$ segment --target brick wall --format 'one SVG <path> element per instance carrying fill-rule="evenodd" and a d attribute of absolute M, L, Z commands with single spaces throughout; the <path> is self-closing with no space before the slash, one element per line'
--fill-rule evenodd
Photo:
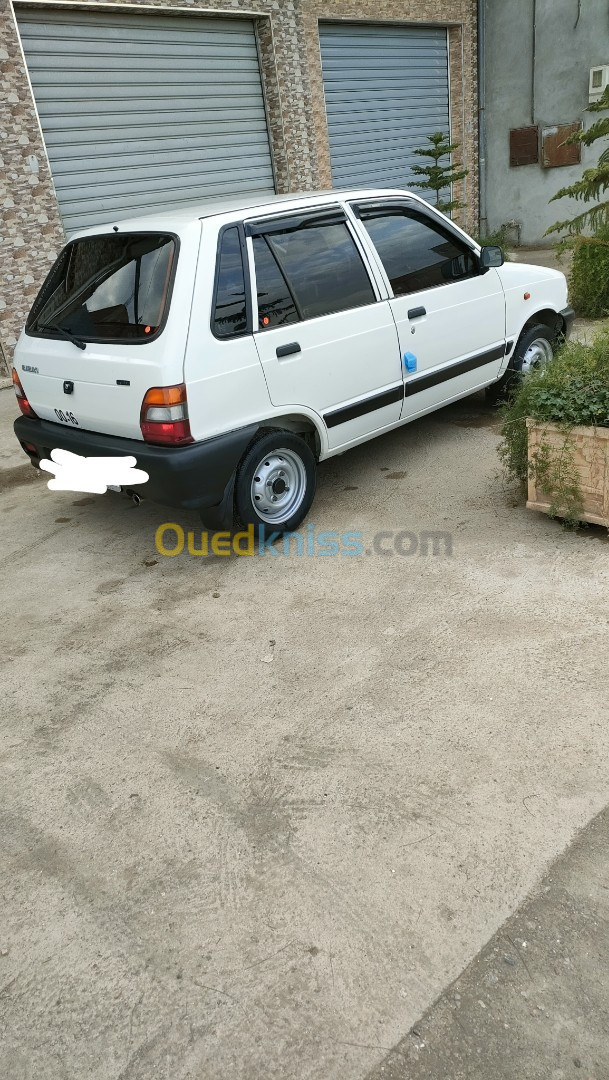
<path fill-rule="evenodd" d="M 263 77 L 278 191 L 297 191 L 332 186 L 318 31 L 319 18 L 449 24 L 452 135 L 463 147 L 463 162 L 471 171 L 458 196 L 469 204 L 463 220 L 471 229 L 476 227 L 478 209 L 477 158 L 476 4 L 475 0 L 252 0 L 176 0 L 152 0 L 153 5 L 164 9 L 191 7 L 193 11 L 222 11 L 248 16 L 256 15 Z M 10 360 L 14 344 L 36 293 L 64 239 L 54 189 L 9 0 L 0 0 L 0 353 Z M 141 7 L 145 0 L 135 0 L 128 6 Z M 88 9 L 96 4 L 73 4 Z"/>

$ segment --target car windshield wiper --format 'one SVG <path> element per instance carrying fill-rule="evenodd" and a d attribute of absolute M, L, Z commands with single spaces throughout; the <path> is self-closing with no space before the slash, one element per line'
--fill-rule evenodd
<path fill-rule="evenodd" d="M 86 350 L 86 343 L 66 329 L 54 323 L 37 323 L 38 330 L 55 332 L 65 339 L 68 340 L 81 350 Z"/>

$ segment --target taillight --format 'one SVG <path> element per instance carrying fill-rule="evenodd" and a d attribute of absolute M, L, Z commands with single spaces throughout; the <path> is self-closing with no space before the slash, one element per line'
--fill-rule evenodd
<path fill-rule="evenodd" d="M 37 419 L 37 415 L 31 406 L 27 398 L 15 368 L 12 369 L 12 379 L 18 404 L 21 411 L 24 416 Z"/>
<path fill-rule="evenodd" d="M 145 441 L 149 443 L 174 446 L 192 443 L 193 439 L 191 435 L 187 409 L 186 389 L 184 384 L 165 387 L 153 387 L 146 392 L 142 405 L 140 421 L 141 432 Z"/>

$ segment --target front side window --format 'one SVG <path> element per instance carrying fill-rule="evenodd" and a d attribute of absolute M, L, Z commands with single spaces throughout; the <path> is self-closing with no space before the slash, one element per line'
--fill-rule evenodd
<path fill-rule="evenodd" d="M 456 238 L 446 229 L 414 209 L 386 208 L 362 208 L 360 212 L 361 218 L 377 250 L 391 284 L 395 296 L 403 296 L 474 276 L 479 272 L 476 257 L 467 246 Z"/>
<path fill-rule="evenodd" d="M 62 331 L 85 340 L 98 341 L 131 342 L 149 340 L 162 329 L 168 306 L 171 285 L 176 259 L 176 243 L 173 237 L 160 234 L 124 234 L 118 233 L 80 238 L 69 243 L 55 263 L 33 307 L 26 326 L 26 332 L 48 336 L 62 336 Z"/>
<path fill-rule="evenodd" d="M 245 278 L 241 242 L 238 228 L 234 226 L 227 229 L 222 233 L 217 266 L 217 280 L 212 321 L 213 332 L 217 337 L 224 338 L 240 335 L 247 331 L 247 314 Z"/>
<path fill-rule="evenodd" d="M 294 308 L 302 319 L 314 318 L 355 308 L 374 303 L 376 298 L 368 273 L 345 221 L 308 223 L 302 221 L 293 227 L 288 223 L 265 233 L 263 237 L 284 281 L 284 293 L 280 300 L 290 312 L 292 322 Z M 293 307 L 289 306 L 285 292 L 287 288 Z"/>

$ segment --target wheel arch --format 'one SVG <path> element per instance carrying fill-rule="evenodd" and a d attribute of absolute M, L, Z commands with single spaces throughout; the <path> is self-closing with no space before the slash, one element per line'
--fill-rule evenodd
<path fill-rule="evenodd" d="M 551 308 L 542 308 L 533 313 L 524 324 L 516 338 L 511 336 L 506 356 L 507 360 L 497 380 L 486 387 L 486 398 L 496 404 L 504 399 L 507 387 L 511 385 L 516 376 L 515 372 L 521 368 L 516 369 L 515 362 L 519 348 L 529 332 L 535 328 L 542 328 L 547 329 L 549 335 L 556 343 L 567 330 L 566 321 L 561 313 Z"/>
<path fill-rule="evenodd" d="M 261 422 L 242 457 L 234 474 L 231 496 L 234 523 L 244 528 L 254 525 L 278 533 L 294 531 L 308 512 L 315 494 L 316 484 L 317 458 L 312 441 L 316 438 L 316 425 L 304 426 L 308 418 L 298 414 L 286 414 L 279 417 L 272 416 L 267 424 Z M 278 483 L 282 484 L 281 488 L 275 488 Z"/>
<path fill-rule="evenodd" d="M 327 438 L 321 420 L 296 410 L 272 415 L 261 419 L 249 426 L 249 436 L 242 445 L 239 457 L 236 461 L 232 475 L 227 485 L 222 499 L 217 505 L 205 508 L 201 515 L 205 526 L 212 531 L 229 529 L 233 527 L 235 499 L 235 481 L 241 463 L 255 442 L 263 435 L 275 431 L 283 431 L 300 436 L 305 440 L 317 463 L 327 450 Z"/>
<path fill-rule="evenodd" d="M 326 449 L 327 439 L 324 429 L 318 421 L 303 413 L 295 412 L 291 412 L 283 414 L 272 415 L 259 421 L 255 438 L 266 432 L 277 430 L 286 431 L 300 436 L 307 442 L 315 456 L 316 461 L 320 460 Z"/>
<path fill-rule="evenodd" d="M 546 325 L 557 337 L 566 334 L 567 326 L 566 321 L 561 313 L 551 308 L 542 308 L 531 315 L 523 325 L 517 339 L 519 341 L 526 332 L 536 325 Z"/>

